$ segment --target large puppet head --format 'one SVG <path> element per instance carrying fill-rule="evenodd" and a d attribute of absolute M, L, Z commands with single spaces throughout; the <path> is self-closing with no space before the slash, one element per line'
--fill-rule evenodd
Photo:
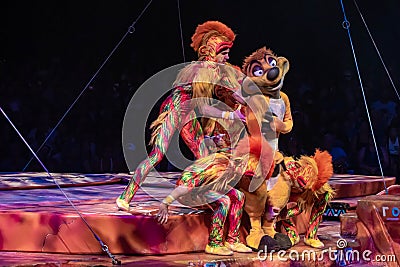
<path fill-rule="evenodd" d="M 232 47 L 235 36 L 234 32 L 228 27 L 224 24 L 218 21 L 209 21 L 197 26 L 196 30 L 191 39 L 192 40 L 191 47 L 197 52 L 198 56 L 198 60 L 205 60 L 216 61 L 216 56 L 222 51 Z"/>
<path fill-rule="evenodd" d="M 242 72 L 247 75 L 250 79 L 246 79 L 244 82 L 243 87 L 244 92 L 251 95 L 261 90 L 264 95 L 275 96 L 277 95 L 282 87 L 285 76 L 289 69 L 289 61 L 284 57 L 279 57 L 270 50 L 264 47 L 257 50 L 249 56 L 245 58 L 242 68 Z"/>

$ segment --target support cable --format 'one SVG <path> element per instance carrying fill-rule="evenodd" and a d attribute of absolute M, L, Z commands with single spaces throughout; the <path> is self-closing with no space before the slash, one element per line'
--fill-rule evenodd
<path fill-rule="evenodd" d="M 129 26 L 127 31 L 120 40 L 103 62 L 85 86 L 80 93 L 60 119 L 55 126 L 49 133 L 42 144 L 41 144 L 36 152 L 34 151 L 21 134 L 1 107 L 0 108 L 1 113 L 2 113 L 23 141 L 33 155 L 23 170 L 24 172 L 34 158 L 38 161 L 47 174 L 53 181 L 72 207 L 88 228 L 95 238 L 99 243 L 102 249 L 112 260 L 112 265 L 120 265 L 121 261 L 117 260 L 114 255 L 110 252 L 108 247 L 95 232 L 70 199 L 58 183 L 51 174 L 44 164 L 37 155 L 37 154 L 42 148 L 73 107 L 89 86 L 97 76 L 98 74 L 109 60 L 114 53 L 121 44 L 124 41 L 128 34 L 132 34 L 135 30 L 135 25 L 150 5 L 153 0 L 150 0 L 134 22 Z"/>
<path fill-rule="evenodd" d="M 1 112 L 14 129 L 25 144 L 42 167 L 50 178 L 51 178 L 58 188 L 62 193 L 69 203 L 73 208 L 88 228 L 95 238 L 99 243 L 103 251 L 107 253 L 107 254 L 112 260 L 113 265 L 120 265 L 121 261 L 117 260 L 113 254 L 109 251 L 108 247 L 100 238 L 94 231 L 83 216 L 70 199 L 64 191 L 59 184 L 54 178 L 46 167 L 24 138 L 16 127 L 0 106 L 0 108 Z"/>
<path fill-rule="evenodd" d="M 121 44 L 124 41 L 128 34 L 132 34 L 135 30 L 135 27 L 134 27 L 137 22 L 141 17 L 149 6 L 151 4 L 152 0 L 149 1 L 149 2 L 139 15 L 135 21 L 129 26 L 127 31 L 123 36 L 121 39 L 102 63 L 100 66 L 81 91 L 80 93 L 66 111 L 61 118 L 54 127 L 49 133 L 46 137 L 42 144 L 39 147 L 36 152 L 37 154 L 41 150 L 46 143 L 64 119 L 86 90 L 93 81 L 97 76 L 104 66 L 109 60 L 114 53 Z M 34 158 L 33 155 L 23 169 L 22 172 L 24 172 L 30 164 Z"/>
<path fill-rule="evenodd" d="M 181 1 L 177 0 L 178 14 L 179 22 L 180 32 L 181 44 L 182 50 L 183 60 L 184 64 L 186 62 L 185 53 L 183 38 L 182 25 L 181 17 L 180 2 Z"/>
<path fill-rule="evenodd" d="M 372 137 L 374 144 L 375 150 L 377 157 L 381 175 L 383 181 L 384 187 L 386 194 L 388 194 L 385 178 L 384 178 L 382 166 L 380 156 L 378 152 L 378 149 L 370 116 L 367 103 L 364 89 L 357 61 L 357 59 L 354 48 L 350 31 L 350 23 L 347 19 L 344 6 L 342 0 L 340 0 L 341 5 L 344 18 L 344 20 L 342 23 L 343 28 L 347 30 L 348 35 L 351 47 L 354 60 L 357 73 L 360 84 L 360 86 L 366 111 L 371 132 Z"/>
<path fill-rule="evenodd" d="M 359 12 L 361 18 L 368 33 L 369 37 L 370 37 L 376 51 L 382 64 L 394 90 L 399 100 L 400 100 L 400 96 L 396 87 L 391 76 L 387 67 L 375 42 L 363 16 L 360 10 L 356 1 L 357 0 L 353 0 L 354 3 L 358 12 Z"/>

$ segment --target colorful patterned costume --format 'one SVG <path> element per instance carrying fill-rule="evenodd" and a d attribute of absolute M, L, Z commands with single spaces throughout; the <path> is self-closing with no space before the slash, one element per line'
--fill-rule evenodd
<path fill-rule="evenodd" d="M 186 169 L 183 173 L 177 184 L 179 186 L 185 186 L 191 189 L 187 197 L 180 201 L 187 205 L 200 205 L 204 203 L 210 203 L 213 209 L 209 237 L 209 241 L 206 250 L 213 252 L 217 249 L 225 246 L 225 242 L 231 245 L 240 243 L 239 236 L 239 230 L 242 214 L 244 202 L 244 194 L 230 185 L 235 183 L 238 177 L 233 174 L 235 168 L 241 168 L 229 164 L 230 158 L 228 154 L 222 153 L 218 153 L 200 159 Z M 224 227 L 227 217 L 229 223 L 226 238 L 224 241 Z M 246 252 L 252 252 L 248 248 Z"/>
<path fill-rule="evenodd" d="M 332 157 L 327 151 L 320 152 L 318 149 L 312 157 L 302 156 L 300 159 L 296 160 L 291 157 L 284 157 L 285 172 L 290 178 L 293 184 L 291 190 L 300 193 L 290 195 L 296 200 L 297 205 L 288 209 L 281 210 L 279 217 L 283 219 L 282 224 L 293 244 L 299 243 L 299 234 L 293 221 L 293 217 L 298 215 L 311 207 L 310 218 L 303 242 L 312 247 L 317 248 L 324 247 L 324 244 L 318 239 L 317 234 L 318 228 L 327 205 L 334 195 L 334 191 L 327 182 L 333 174 Z"/>
<path fill-rule="evenodd" d="M 172 202 L 168 199 L 175 199 L 175 197 L 183 204 L 190 206 L 197 206 L 209 203 L 214 207 L 214 212 L 212 218 L 211 229 L 209 237 L 209 242 L 206 248 L 207 253 L 222 255 L 231 255 L 232 251 L 243 252 L 251 252 L 252 250 L 241 243 L 239 239 L 239 230 L 244 202 L 244 194 L 240 191 L 234 188 L 243 175 L 250 175 L 264 180 L 271 176 L 273 168 L 273 152 L 269 144 L 261 134 L 260 127 L 260 121 L 257 122 L 255 113 L 264 114 L 266 109 L 266 105 L 252 105 L 252 99 L 249 99 L 249 105 L 244 110 L 246 115 L 247 133 L 239 140 L 242 131 L 229 131 L 229 127 L 224 129 L 231 134 L 229 141 L 233 149 L 226 150 L 226 143 L 219 147 L 221 150 L 215 153 L 197 160 L 194 164 L 185 169 L 181 177 L 178 181 L 177 186 L 186 189 L 183 194 L 177 192 L 182 190 L 176 189 L 162 202 L 167 206 Z M 227 216 L 229 224 L 225 241 L 223 240 L 224 226 Z M 216 119 L 217 125 L 222 128 L 225 124 L 223 119 Z M 251 98 L 262 98 L 261 104 L 265 102 L 262 96 L 254 96 Z M 234 129 L 241 128 L 231 124 L 229 126 Z M 242 126 L 241 130 L 245 130 L 241 122 L 235 122 Z M 160 210 L 166 207 L 160 206 Z M 164 211 L 160 213 L 166 216 Z M 251 110 L 250 106 L 255 108 Z"/>
<path fill-rule="evenodd" d="M 185 67 L 179 74 L 174 84 L 174 88 L 172 93 L 162 104 L 160 116 L 151 124 L 152 132 L 150 144 L 154 147 L 147 158 L 139 164 L 126 188 L 116 200 L 118 207 L 123 210 L 129 210 L 129 204 L 136 193 L 140 185 L 145 179 L 151 169 L 161 161 L 167 150 L 172 136 L 175 131 L 181 129 L 181 135 L 183 139 L 196 158 L 200 158 L 207 155 L 208 152 L 203 142 L 204 138 L 202 127 L 196 117 L 193 104 L 190 100 L 195 99 L 204 99 L 202 104 L 206 104 L 213 96 L 217 84 L 220 88 L 226 86 L 233 89 L 239 87 L 237 80 L 237 75 L 228 64 L 221 64 L 216 61 L 219 53 L 231 47 L 235 38 L 233 31 L 225 25 L 217 21 L 209 21 L 198 26 L 193 36 L 191 45 L 198 54 L 199 62 L 194 62 Z"/>

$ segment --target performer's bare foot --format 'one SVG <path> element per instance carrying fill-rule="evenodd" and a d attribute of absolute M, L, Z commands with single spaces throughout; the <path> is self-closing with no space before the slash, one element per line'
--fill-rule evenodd
<path fill-rule="evenodd" d="M 128 202 L 125 201 L 125 200 L 118 197 L 116 200 L 117 208 L 118 206 L 119 210 L 125 211 L 129 212 L 130 207 Z"/>

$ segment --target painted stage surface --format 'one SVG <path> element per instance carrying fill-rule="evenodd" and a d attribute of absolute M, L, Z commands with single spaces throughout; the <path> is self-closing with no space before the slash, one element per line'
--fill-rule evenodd
<path fill-rule="evenodd" d="M 73 266 L 111 266 L 111 260 L 103 251 L 98 241 L 63 194 L 55 184 L 54 180 L 59 184 L 76 208 L 113 255 L 125 265 L 146 266 L 290 266 L 297 263 L 308 266 L 323 265 L 333 266 L 339 262 L 324 250 L 328 248 L 337 249 L 338 240 L 343 238 L 339 214 L 344 212 L 348 214 L 347 226 L 351 225 L 351 215 L 355 213 L 358 201 L 382 191 L 384 187 L 381 177 L 371 177 L 356 175 L 334 175 L 329 182 L 337 191 L 330 212 L 326 214 L 317 235 L 326 244 L 324 249 L 312 249 L 304 245 L 302 241 L 284 255 L 251 253 L 247 254 L 236 253 L 228 257 L 210 255 L 203 252 L 207 242 L 211 211 L 207 208 L 192 208 L 176 204 L 171 207 L 171 215 L 166 225 L 159 225 L 155 217 L 159 203 L 173 188 L 180 173 L 172 172 L 152 172 L 131 203 L 131 212 L 118 211 L 114 200 L 123 190 L 130 178 L 130 174 L 102 174 L 54 173 L 51 178 L 45 173 L 1 173 L 0 178 L 0 266 L 30 266 L 43 264 Z M 296 256 L 304 251 L 309 252 L 317 254 L 317 260 L 305 260 Z M 300 232 L 304 231 L 307 220 L 307 214 L 296 219 Z M 355 242 L 355 233 L 346 237 L 346 241 L 354 247 L 363 246 Z M 243 240 L 249 228 L 244 216 L 241 229 L 241 236 Z M 395 184 L 395 177 L 385 177 L 386 188 Z"/>

